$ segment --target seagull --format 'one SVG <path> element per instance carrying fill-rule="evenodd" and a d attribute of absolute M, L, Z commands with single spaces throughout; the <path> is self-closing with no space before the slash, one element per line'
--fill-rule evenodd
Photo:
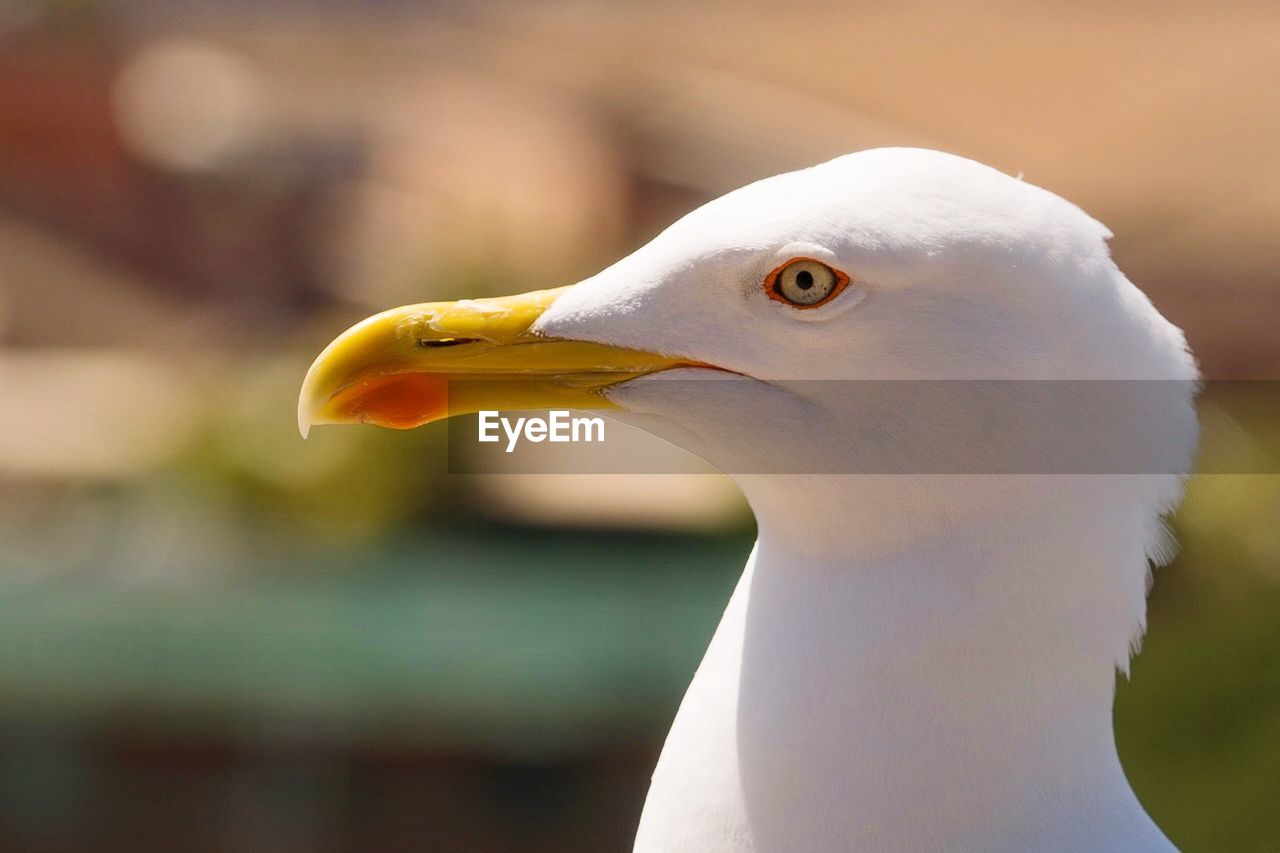
<path fill-rule="evenodd" d="M 511 297 L 411 305 L 376 314 L 341 334 L 317 357 L 302 385 L 298 414 L 302 435 L 314 424 L 365 423 L 405 429 L 465 412 L 557 408 L 601 410 L 699 454 L 736 480 L 756 516 L 759 539 L 677 712 L 652 777 L 634 845 L 637 851 L 1174 851 L 1140 804 L 1119 762 L 1111 720 L 1117 670 L 1125 674 L 1143 633 L 1150 573 L 1172 553 L 1163 518 L 1178 504 L 1198 439 L 1193 397 L 1198 371 L 1184 337 L 1112 261 L 1105 226 L 1048 190 L 965 158 L 925 149 L 868 149 L 747 185 L 690 212 L 637 251 L 578 284 Z M 1058 406 L 1054 417 L 1020 419 L 1022 404 L 988 407 L 989 387 L 1063 388 L 1097 380 L 1116 389 L 1111 402 L 1152 429 L 1114 443 L 1087 404 Z M 1103 434 L 1102 447 L 1161 448 L 1160 465 L 1098 468 L 999 464 L 1027 436 L 1002 434 L 1016 420 L 1055 449 L 1080 436 Z M 1145 379 L 1169 384 L 1174 392 L 1143 393 Z M 931 389 L 928 406 L 910 404 L 920 389 Z"/>

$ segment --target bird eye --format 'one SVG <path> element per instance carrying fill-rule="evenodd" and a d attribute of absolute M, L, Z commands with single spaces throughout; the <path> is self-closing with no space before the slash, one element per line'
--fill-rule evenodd
<path fill-rule="evenodd" d="M 848 276 L 816 260 L 805 258 L 798 258 L 789 261 L 771 272 L 765 280 L 766 291 L 771 298 L 799 308 L 813 308 L 828 302 L 841 292 L 848 283 Z"/>

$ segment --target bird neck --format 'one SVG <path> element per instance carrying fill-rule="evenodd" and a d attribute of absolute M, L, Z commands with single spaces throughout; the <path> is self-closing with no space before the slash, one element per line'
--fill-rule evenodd
<path fill-rule="evenodd" d="M 757 504 L 760 538 L 722 630 L 741 631 L 736 730 L 737 760 L 748 814 L 759 850 L 782 846 L 798 815 L 836 832 L 867 832 L 876 847 L 913 849 L 1006 849 L 1011 838 L 1025 838 L 1025 849 L 1092 849 L 1079 827 L 1086 825 L 1101 838 L 1129 837 L 1133 849 L 1162 849 L 1163 838 L 1137 803 L 1117 758 L 1111 719 L 1116 643 L 1135 631 L 1128 585 L 1146 573 L 1139 514 L 1118 512 L 1101 497 L 1067 488 L 1016 511 L 1001 500 L 955 524 L 940 524 L 913 537 L 873 536 L 857 521 L 820 537 L 786 522 L 793 510 Z M 867 503 L 865 494 L 843 507 L 850 516 Z M 813 507 L 820 488 L 799 505 Z"/>

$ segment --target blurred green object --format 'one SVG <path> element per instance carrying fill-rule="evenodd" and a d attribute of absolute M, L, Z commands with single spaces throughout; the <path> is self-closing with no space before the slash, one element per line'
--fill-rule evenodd
<path fill-rule="evenodd" d="M 499 529 L 425 530 L 369 552 L 349 553 L 303 573 L 285 565 L 262 565 L 251 576 L 192 585 L 142 584 L 106 576 L 6 584 L 0 599 L 0 714 L 13 719 L 41 718 L 79 727 L 152 719 L 193 737 L 302 724 L 337 742 L 398 742 L 417 749 L 458 751 L 526 761 L 657 742 L 718 618 L 750 545 L 744 536 L 704 538 Z M 1131 682 L 1120 682 L 1117 719 L 1121 753 L 1140 797 L 1176 842 L 1186 851 L 1267 851 L 1280 831 L 1273 793 L 1280 789 L 1280 589 L 1242 540 L 1234 548 L 1185 530 L 1183 555 L 1157 577 L 1145 652 L 1136 659 Z M 1275 499 L 1277 477 L 1249 479 Z M 1213 497 L 1211 483 L 1192 487 L 1193 502 Z"/>
<path fill-rule="evenodd" d="M 576 751 L 625 740 L 665 724 L 727 599 L 750 544 L 738 538 L 707 539 L 522 532 L 452 532 L 435 530 L 367 552 L 348 553 L 341 564 L 297 573 L 284 566 L 261 565 L 248 577 L 195 584 L 144 584 L 103 575 L 6 586 L 0 600 L 5 642 L 0 645 L 0 706 L 10 714 L 103 721 L 133 714 L 174 715 L 184 726 L 251 729 L 267 721 L 305 720 L 344 740 L 389 736 L 406 743 L 507 753 Z"/>
<path fill-rule="evenodd" d="M 1176 844 L 1186 851 L 1273 851 L 1280 836 L 1280 673 L 1280 550 L 1275 547 L 1276 518 L 1280 518 L 1280 477 L 1257 475 L 1194 477 L 1177 528 L 1183 549 L 1173 564 L 1157 571 L 1143 651 L 1133 662 L 1131 680 L 1120 682 L 1116 707 L 1117 737 L 1125 768 L 1144 805 Z M 1218 521 L 1215 529 L 1202 527 L 1205 515 Z M 1247 498 L 1248 508 L 1236 505 Z"/>

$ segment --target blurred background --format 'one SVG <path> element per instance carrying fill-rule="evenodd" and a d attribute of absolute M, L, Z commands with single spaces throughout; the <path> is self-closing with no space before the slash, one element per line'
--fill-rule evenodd
<path fill-rule="evenodd" d="M 562 285 L 595 272 L 698 204 L 746 181 L 864 147 L 913 143 L 976 157 L 1070 197 L 1111 226 L 1118 263 L 1186 333 L 1211 378 L 1280 378 L 1280 5 L 1262 2 L 881 2 L 777 4 L 355 0 L 3 0 L 0 4 L 0 849 L 7 851 L 608 851 L 628 848 L 660 741 L 749 550 L 754 524 L 733 486 L 715 475 L 448 475 L 442 425 L 411 432 L 318 429 L 304 445 L 293 420 L 298 382 L 318 349 L 353 320 L 394 304 Z M 1201 476 L 1174 523 L 1184 550 L 1157 578 L 1145 651 L 1118 692 L 1119 749 L 1142 801 L 1185 851 L 1277 851 L 1280 833 L 1280 476 Z M 1258 414 L 1248 440 L 1218 449 L 1246 460 L 1260 434 L 1280 447 L 1280 424 Z"/>

